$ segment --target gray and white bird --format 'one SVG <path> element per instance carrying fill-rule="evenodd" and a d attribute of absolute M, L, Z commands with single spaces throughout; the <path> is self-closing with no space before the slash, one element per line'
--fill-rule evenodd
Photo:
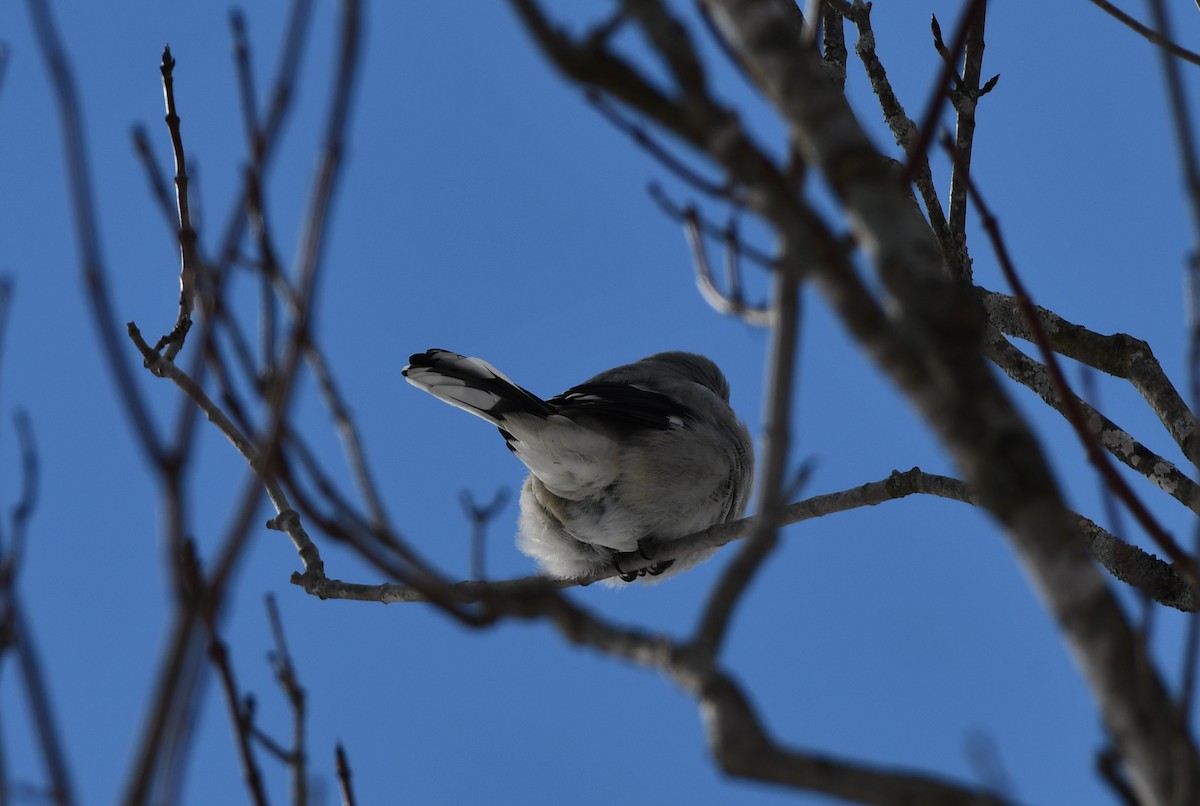
<path fill-rule="evenodd" d="M 742 516 L 750 493 L 753 469 L 753 445 L 749 432 L 730 407 L 728 384 L 720 369 L 708 358 L 687 352 L 663 352 L 604 372 L 546 401 L 517 385 L 484 360 L 437 349 L 413 355 L 402 373 L 411 384 L 498 427 L 509 448 L 531 471 L 521 491 L 518 547 L 549 575 L 570 580 L 613 571 L 615 553 L 642 550 Z M 663 560 L 637 574 L 618 571 L 625 581 L 681 571 L 711 556 L 712 551 Z"/>

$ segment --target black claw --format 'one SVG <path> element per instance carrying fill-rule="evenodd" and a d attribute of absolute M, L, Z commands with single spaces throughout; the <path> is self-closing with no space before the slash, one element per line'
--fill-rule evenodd
<path fill-rule="evenodd" d="M 644 559 L 652 562 L 651 566 L 639 568 L 635 571 L 626 572 L 620 567 L 619 554 L 613 554 L 613 564 L 620 579 L 626 582 L 632 582 L 641 577 L 661 575 L 674 564 L 675 559 L 668 559 L 653 563 L 654 557 L 647 550 L 646 546 L 653 538 L 647 537 L 638 541 L 636 552 Z"/>
<path fill-rule="evenodd" d="M 675 560 L 669 559 L 655 564 L 644 570 L 647 573 L 652 576 L 656 576 L 660 575 L 669 569 L 674 564 Z"/>
<path fill-rule="evenodd" d="M 644 571 L 640 571 L 626 572 L 621 569 L 617 555 L 613 555 L 613 565 L 620 579 L 625 582 L 631 582 L 636 580 Z"/>

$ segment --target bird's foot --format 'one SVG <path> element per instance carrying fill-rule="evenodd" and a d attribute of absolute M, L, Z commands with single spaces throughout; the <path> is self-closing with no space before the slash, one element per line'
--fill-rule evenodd
<path fill-rule="evenodd" d="M 642 570 L 646 573 L 652 576 L 656 576 L 660 575 L 666 571 L 676 562 L 673 558 L 656 563 L 648 568 Z"/>
<path fill-rule="evenodd" d="M 659 576 L 669 569 L 674 563 L 675 559 L 667 559 L 655 562 L 651 565 L 627 572 L 622 570 L 619 560 L 620 554 L 615 554 L 613 560 L 619 578 L 626 582 L 631 582 L 645 576 Z M 653 561 L 654 557 L 652 552 L 648 552 L 647 547 L 654 538 L 647 537 L 638 541 L 638 547 L 636 551 L 643 559 Z"/>
<path fill-rule="evenodd" d="M 645 569 L 640 569 L 628 572 L 623 571 L 621 567 L 619 558 L 621 554 L 613 554 L 613 565 L 617 572 L 619 578 L 625 582 L 632 582 L 636 580 L 645 573 Z"/>

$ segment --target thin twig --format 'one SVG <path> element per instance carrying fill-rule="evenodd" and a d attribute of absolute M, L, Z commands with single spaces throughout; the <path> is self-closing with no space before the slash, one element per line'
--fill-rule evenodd
<path fill-rule="evenodd" d="M 176 365 L 163 357 L 155 348 L 150 347 L 143 337 L 135 323 L 129 322 L 126 327 L 129 337 L 141 353 L 146 367 L 156 376 L 167 378 L 176 384 L 208 418 L 257 472 L 265 472 L 265 465 L 255 446 L 232 422 L 195 381 Z"/>
<path fill-rule="evenodd" d="M 377 484 L 365 456 L 364 444 L 349 408 L 342 395 L 322 352 L 310 338 L 306 344 L 305 357 L 332 417 L 346 461 L 374 525 L 381 526 L 389 521 Z"/>
<path fill-rule="evenodd" d="M 31 714 L 50 789 L 50 800 L 59 806 L 68 806 L 77 802 L 73 789 L 69 767 L 51 704 L 43 667 L 36 649 L 30 626 L 24 616 L 23 609 L 15 596 L 9 596 L 7 601 L 9 626 L 15 636 L 16 652 L 25 694 L 24 699 Z"/>
<path fill-rule="evenodd" d="M 363 51 L 360 40 L 362 29 L 362 9 L 358 0 L 343 0 L 333 92 L 327 114 L 324 135 L 303 231 L 296 286 L 304 313 L 294 325 L 293 348 L 301 346 L 308 324 L 308 314 L 313 304 L 321 259 L 335 191 L 340 177 L 346 132 L 350 122 L 350 110 Z"/>
<path fill-rule="evenodd" d="M 172 201 L 166 180 L 154 156 L 146 128 L 140 124 L 136 124 L 130 132 L 136 154 L 143 168 L 153 199 L 172 233 L 179 241 L 179 229 L 177 209 Z"/>
<path fill-rule="evenodd" d="M 1103 477 L 1098 475 L 1099 494 L 1103 511 L 1111 532 L 1119 538 L 1127 534 L 1122 511 L 1113 495 L 1104 482 Z M 1090 405 L 1081 399 L 1080 406 L 1088 420 L 1093 423 L 1099 422 L 1098 439 L 1114 455 L 1121 459 L 1128 454 L 1126 450 L 1118 447 L 1107 433 L 1114 425 Z M 1140 590 L 1141 615 L 1136 628 L 1136 635 L 1143 645 L 1149 648 L 1156 607 L 1152 598 L 1146 591 Z M 1085 397 L 1098 407 L 1100 401 L 1100 393 L 1095 381 L 1093 369 L 1083 365 L 1080 374 L 1080 383 Z M 1121 431 L 1121 441 L 1133 446 L 1133 452 L 1145 451 L 1145 447 Z M 1195 489 L 1194 483 L 1176 470 L 1181 481 Z M 1154 480 L 1158 476 L 1156 472 L 1150 479 Z"/>
<path fill-rule="evenodd" d="M 273 158 L 278 151 L 282 126 L 293 106 L 296 82 L 300 72 L 299 67 L 312 14 L 313 0 L 293 0 L 271 91 L 266 114 L 261 124 L 261 148 L 253 162 L 258 174 L 258 181 L 262 181 Z M 213 274 L 214 285 L 219 287 L 223 276 L 237 256 L 247 220 L 245 212 L 248 189 L 244 186 L 241 193 L 231 207 L 229 221 L 225 228 Z"/>
<path fill-rule="evenodd" d="M 1090 422 L 1103 421 L 1100 427 L 1101 433 L 1109 423 L 1096 409 L 1100 404 L 1100 393 L 1095 381 L 1094 372 L 1085 365 L 1080 374 L 1080 384 L 1086 399 L 1090 404 L 1080 400 L 1080 407 Z M 1124 516 L 1111 491 L 1105 483 L 1102 476 L 1097 476 L 1101 506 L 1110 530 L 1118 539 L 1123 539 L 1127 533 L 1124 523 Z M 1148 647 L 1152 611 L 1149 607 L 1150 596 L 1142 590 L 1143 616 L 1138 629 L 1139 637 Z M 1110 442 L 1100 435 L 1100 441 L 1112 450 Z M 1124 436 L 1132 442 L 1132 437 Z M 1056 407 L 1061 411 L 1061 405 Z"/>
<path fill-rule="evenodd" d="M 262 137 L 260 129 L 253 72 L 250 62 L 250 48 L 246 32 L 245 16 L 241 9 L 235 8 L 229 12 L 229 19 L 233 56 L 237 76 L 243 123 L 252 163 L 259 162 L 262 149 Z"/>
<path fill-rule="evenodd" d="M 726 273 L 729 290 L 726 294 L 718 288 L 708 258 L 699 217 L 695 209 L 689 206 L 683 210 L 684 230 L 691 252 L 696 274 L 696 281 L 702 297 L 718 313 L 737 317 L 749 324 L 759 327 L 769 327 L 772 321 L 770 308 L 747 305 L 741 293 L 740 266 L 737 259 L 739 239 L 732 227 L 726 229 L 725 238 L 727 249 Z"/>
<path fill-rule="evenodd" d="M 959 55 L 963 52 L 974 21 L 988 0 L 970 0 L 959 20 L 950 46 L 944 55 L 942 69 L 930 92 L 930 97 L 918 129 L 918 135 L 908 151 L 902 182 L 905 186 L 911 183 L 921 159 L 925 158 L 930 145 L 939 127 L 938 122 L 943 107 L 948 98 L 947 91 L 953 79 L 957 79 L 956 64 Z"/>
<path fill-rule="evenodd" d="M 37 748 L 41 755 L 49 787 L 48 800 L 61 806 L 75 803 L 72 781 L 60 733 L 54 715 L 43 667 L 39 658 L 31 628 L 24 615 L 17 589 L 17 579 L 29 525 L 37 505 L 39 489 L 38 459 L 30 420 L 24 411 L 18 410 L 14 416 L 21 458 L 21 494 L 10 514 L 10 541 L 8 547 L 0 547 L 0 613 L 4 622 L 0 630 L 7 633 L 6 641 L 16 654 L 18 668 L 36 736 Z M 7 779 L 0 779 L 0 784 L 8 785 Z"/>
<path fill-rule="evenodd" d="M 292 746 L 287 758 L 291 773 L 292 803 L 296 806 L 305 806 L 308 801 L 307 772 L 307 756 L 305 734 L 306 692 L 299 682 L 287 644 L 280 615 L 274 596 L 268 593 L 265 600 L 275 648 L 269 658 L 277 680 L 287 699 L 292 713 Z"/>
<path fill-rule="evenodd" d="M 268 221 L 258 170 L 252 165 L 246 172 L 247 200 L 247 210 L 258 251 L 257 271 L 259 278 L 260 309 L 259 324 L 259 346 L 261 366 L 258 372 L 257 385 L 261 392 L 268 392 L 274 381 L 277 370 L 277 302 L 275 292 L 276 287 L 283 288 L 285 299 L 294 301 L 294 292 L 280 269 L 277 249 L 274 245 Z"/>
<path fill-rule="evenodd" d="M 197 234 L 191 219 L 187 166 L 179 117 L 174 92 L 174 69 L 176 62 L 168 44 L 162 54 L 161 70 L 166 112 L 165 119 L 172 145 L 175 170 L 174 181 L 178 214 L 178 230 L 181 264 L 179 310 L 177 320 L 171 331 L 160 339 L 155 351 L 162 351 L 166 360 L 173 360 L 183 345 L 191 325 L 191 315 L 195 307 L 196 286 L 200 267 L 197 249 Z"/>
<path fill-rule="evenodd" d="M 14 293 L 14 280 L 9 274 L 0 274 L 0 361 L 4 355 L 4 344 L 6 340 L 12 308 Z"/>
<path fill-rule="evenodd" d="M 1167 91 L 1170 110 L 1175 131 L 1175 142 L 1181 163 L 1192 215 L 1193 233 L 1193 263 L 1200 262 L 1200 158 L 1198 154 L 1192 114 L 1180 67 L 1177 61 L 1171 58 L 1167 49 L 1161 49 L 1159 53 Z M 1167 37 L 1171 36 L 1172 28 L 1166 5 L 1162 0 L 1148 0 L 1157 28 Z"/>
<path fill-rule="evenodd" d="M 10 514 L 9 544 L 4 552 L 0 568 L 0 580 L 9 584 L 15 576 L 23 558 L 29 525 L 37 505 L 40 483 L 40 468 L 31 419 L 23 409 L 19 409 L 13 414 L 21 460 L 21 492 L 19 498 L 12 508 Z"/>
<path fill-rule="evenodd" d="M 343 744 L 339 740 L 335 746 L 335 763 L 342 806 L 356 806 L 356 801 L 352 785 L 352 773 Z"/>
<path fill-rule="evenodd" d="M 206 666 L 203 662 L 207 648 L 207 634 L 201 625 L 199 615 L 195 609 L 177 609 L 164 649 L 148 710 L 149 715 L 141 733 L 139 745 L 133 756 L 130 776 L 122 802 L 129 804 L 172 802 L 177 799 L 175 791 L 179 776 L 178 765 L 171 765 L 170 761 L 177 758 L 181 749 L 178 745 L 196 709 L 198 673 Z"/>
<path fill-rule="evenodd" d="M 487 505 L 479 505 L 468 490 L 460 491 L 460 505 L 471 524 L 472 532 L 470 546 L 470 573 L 472 579 L 481 581 L 486 579 L 485 562 L 486 533 L 489 525 L 499 514 L 508 500 L 508 490 L 500 487 Z"/>
<path fill-rule="evenodd" d="M 245 172 L 246 211 L 258 246 L 261 308 L 259 327 L 262 367 L 260 373 L 260 382 L 269 385 L 275 373 L 276 303 L 272 289 L 276 277 L 283 282 L 265 211 L 265 199 L 262 191 L 264 143 L 258 115 L 253 73 L 250 64 L 250 48 L 246 35 L 244 15 L 236 8 L 230 15 L 231 36 L 242 107 L 243 124 L 251 157 Z"/>
<path fill-rule="evenodd" d="M 966 208 L 967 194 L 966 185 L 970 170 L 976 122 L 975 116 L 978 100 L 995 86 L 998 75 L 981 86 L 987 5 L 985 1 L 979 7 L 969 27 L 963 55 L 963 66 L 960 80 L 953 89 L 949 90 L 956 113 L 955 142 L 956 156 L 951 177 L 948 222 L 951 236 L 960 252 L 959 259 L 955 262 L 962 272 L 963 279 L 971 281 L 971 266 L 966 253 Z"/>
<path fill-rule="evenodd" d="M 251 171 L 247 180 L 250 188 L 249 209 L 260 251 L 260 273 L 263 279 L 262 298 L 262 336 L 263 376 L 259 385 L 264 396 L 270 396 L 277 370 L 275 363 L 275 296 L 270 292 L 273 286 L 293 318 L 298 320 L 304 313 L 296 291 L 283 275 L 278 262 L 255 173 Z M 303 343 L 304 356 L 318 383 L 318 387 L 332 416 L 346 460 L 375 526 L 381 526 L 389 520 L 382 499 L 365 457 L 363 443 L 354 420 L 320 348 L 310 335 Z M 242 362 L 245 369 L 251 365 L 248 355 Z M 236 334 L 236 320 L 228 319 Z"/>
<path fill-rule="evenodd" d="M 728 228 L 717 225 L 702 216 L 690 205 L 682 206 L 672 201 L 659 184 L 653 182 L 646 188 L 651 198 L 670 219 L 687 226 L 690 218 L 705 236 L 727 241 L 729 235 Z M 740 240 L 737 245 L 739 255 L 765 269 L 773 269 L 777 262 L 774 257 L 760 249 Z"/>
<path fill-rule="evenodd" d="M 777 545 L 787 502 L 786 495 L 788 457 L 792 446 L 791 425 L 798 359 L 803 274 L 803 265 L 796 255 L 790 255 L 775 272 L 772 300 L 772 321 L 768 384 L 765 395 L 767 401 L 761 443 L 763 447 L 763 470 L 759 480 L 760 520 L 744 546 L 727 568 L 710 595 L 693 642 L 697 649 L 713 657 L 718 653 L 727 634 L 734 610 L 752 581 Z"/>
<path fill-rule="evenodd" d="M 862 1 L 847 5 L 841 13 L 854 23 L 858 31 L 855 51 L 863 65 L 884 117 L 896 143 L 907 154 L 912 154 L 909 164 L 913 169 L 913 183 L 919 193 L 930 225 L 946 260 L 958 275 L 964 274 L 955 241 L 951 236 L 944 211 L 934 181 L 927 153 L 917 153 L 911 149 L 919 134 L 919 127 L 908 115 L 893 88 L 885 68 L 876 51 L 875 37 L 870 18 L 871 5 Z"/>
<path fill-rule="evenodd" d="M 216 628 L 210 613 L 205 617 L 206 626 L 210 632 L 209 657 L 217 672 L 233 728 L 244 780 L 251 799 L 258 806 L 266 806 L 267 800 L 260 769 L 254 754 L 253 741 L 253 710 L 246 699 L 240 695 L 225 643 L 216 632 Z"/>
<path fill-rule="evenodd" d="M 82 280 L 96 329 L 111 373 L 115 381 L 125 410 L 130 419 L 142 450 L 156 464 L 161 461 L 162 448 L 147 406 L 137 387 L 117 331 L 117 323 L 99 238 L 81 110 L 72 69 L 46 0 L 27 0 L 37 40 L 51 78 L 58 106 L 70 199 L 79 246 Z"/>
<path fill-rule="evenodd" d="M 331 516 L 319 513 L 315 504 L 302 488 L 291 466 L 284 461 L 278 470 L 281 480 L 295 499 L 299 510 L 319 528 L 349 541 L 361 550 L 365 550 L 364 542 L 356 538 L 364 537 L 414 569 L 417 574 L 432 574 L 432 566 L 409 544 L 396 534 L 387 523 L 376 524 L 366 520 L 338 489 L 308 445 L 299 434 L 289 430 L 285 435 L 286 445 L 312 480 L 327 505 L 336 513 Z M 339 529 L 332 526 L 331 519 L 337 520 L 344 528 Z"/>
<path fill-rule="evenodd" d="M 601 93 L 593 88 L 586 88 L 585 98 L 614 128 L 626 135 L 658 162 L 690 186 L 709 196 L 739 204 L 735 187 L 728 182 L 720 184 L 706 178 L 686 164 L 666 147 L 656 141 L 646 129 L 626 119 L 615 106 Z"/>
<path fill-rule="evenodd" d="M 1168 53 L 1190 63 L 1200 65 L 1200 55 L 1178 45 L 1167 36 L 1143 24 L 1106 0 L 1091 0 L 1091 2 L 1149 41 L 1159 46 Z"/>

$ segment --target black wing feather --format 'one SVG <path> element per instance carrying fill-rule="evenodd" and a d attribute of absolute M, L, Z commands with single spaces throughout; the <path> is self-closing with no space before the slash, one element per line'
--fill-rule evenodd
<path fill-rule="evenodd" d="M 692 419 L 694 415 L 691 409 L 664 394 L 623 383 L 592 381 L 574 387 L 547 401 L 561 414 L 568 416 L 579 414 L 595 417 L 617 427 L 635 430 L 646 429 L 663 430 L 677 425 L 680 419 Z"/>

